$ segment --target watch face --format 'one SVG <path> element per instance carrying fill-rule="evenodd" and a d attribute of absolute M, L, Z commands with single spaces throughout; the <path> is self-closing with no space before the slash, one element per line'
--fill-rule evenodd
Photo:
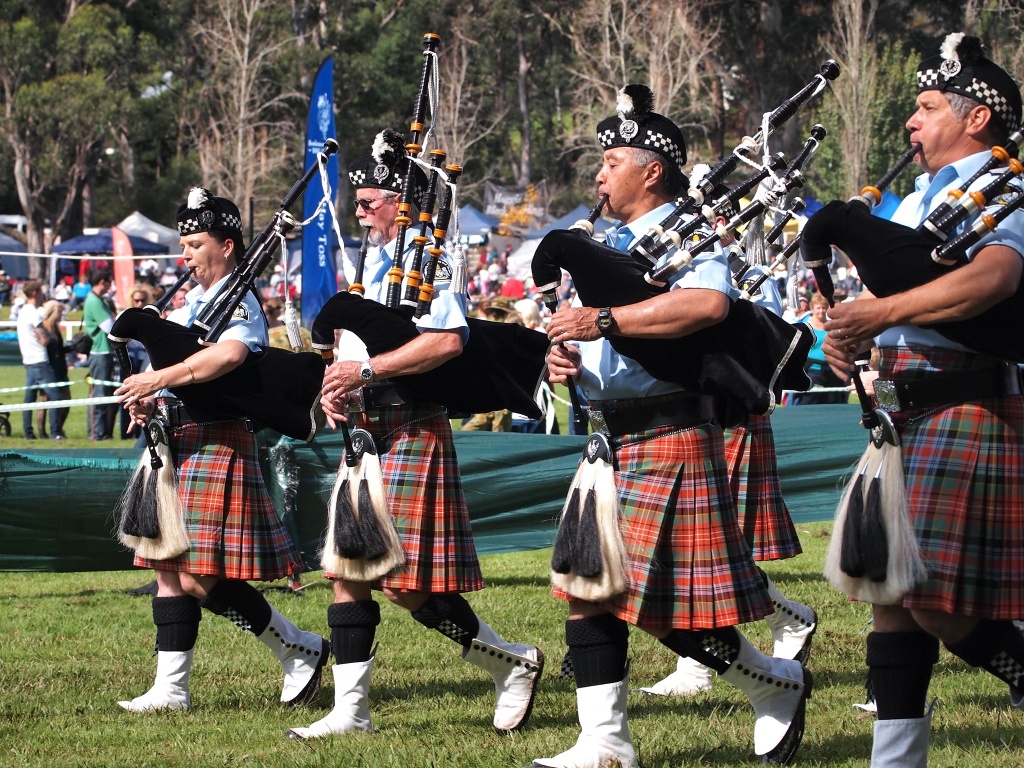
<path fill-rule="evenodd" d="M 596 321 L 597 327 L 601 330 L 606 330 L 611 328 L 612 320 L 611 312 L 602 308 L 600 311 Z"/>
<path fill-rule="evenodd" d="M 361 370 L 361 377 L 363 381 L 367 383 L 371 383 L 374 375 L 372 369 L 369 365 L 364 365 Z"/>

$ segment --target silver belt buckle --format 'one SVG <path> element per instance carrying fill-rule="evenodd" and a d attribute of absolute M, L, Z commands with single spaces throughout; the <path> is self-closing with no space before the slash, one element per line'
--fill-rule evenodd
<path fill-rule="evenodd" d="M 888 413 L 893 413 L 901 411 L 902 407 L 896 389 L 896 382 L 889 380 L 883 380 L 877 379 L 874 383 L 874 393 L 879 409 Z"/>
<path fill-rule="evenodd" d="M 602 411 L 591 408 L 589 411 L 589 420 L 593 431 L 603 431 L 608 434 L 608 427 L 604 415 Z"/>

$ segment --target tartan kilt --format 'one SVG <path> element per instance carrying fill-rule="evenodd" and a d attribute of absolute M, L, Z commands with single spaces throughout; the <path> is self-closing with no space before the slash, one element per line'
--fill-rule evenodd
<path fill-rule="evenodd" d="M 937 410 L 893 413 L 900 434 L 910 513 L 928 572 L 928 579 L 904 596 L 903 606 L 996 620 L 1020 619 L 1024 611 L 1024 397 L 1018 395 L 981 399 Z M 999 361 L 980 355 L 918 347 L 882 350 L 880 378 L 913 378 L 922 371 L 956 372 L 991 367 Z"/>
<path fill-rule="evenodd" d="M 179 492 L 185 516 L 185 524 L 192 548 L 176 558 L 160 561 L 136 557 L 135 564 L 142 567 L 243 580 L 275 580 L 304 569 L 301 557 L 286 528 L 279 518 L 266 489 L 258 462 L 255 438 L 240 420 L 204 425 L 188 424 L 172 429 L 169 436 L 179 481 Z"/>
<path fill-rule="evenodd" d="M 656 630 L 717 628 L 759 620 L 774 610 L 736 519 L 723 456 L 723 440 L 720 428 L 707 424 L 687 429 L 664 427 L 615 438 L 616 484 L 622 508 L 621 527 L 629 561 L 629 589 L 606 603 L 609 612 L 638 627 Z M 553 587 L 551 592 L 560 599 L 570 599 L 564 591 Z"/>
<path fill-rule="evenodd" d="M 380 580 L 379 586 L 393 590 L 432 593 L 469 592 L 483 589 L 484 585 L 461 481 L 450 423 L 446 412 L 437 405 L 403 405 L 372 410 L 373 421 L 364 413 L 354 414 L 356 427 L 366 430 L 373 436 L 380 459 L 386 499 L 407 559 L 405 565 Z"/>
<path fill-rule="evenodd" d="M 751 414 L 745 423 L 723 430 L 725 445 L 725 456 L 731 491 L 736 505 L 739 524 L 756 562 L 787 559 L 801 554 L 802 548 L 781 490 L 773 432 L 770 417 Z"/>

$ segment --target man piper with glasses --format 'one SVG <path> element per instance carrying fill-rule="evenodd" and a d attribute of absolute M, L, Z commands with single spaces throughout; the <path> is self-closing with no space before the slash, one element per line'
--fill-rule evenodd
<path fill-rule="evenodd" d="M 326 372 L 321 403 L 332 423 L 347 418 L 372 435 L 380 461 L 388 507 L 401 542 L 406 562 L 375 583 L 350 580 L 326 573 L 333 580 L 334 602 L 327 610 L 334 654 L 335 707 L 327 716 L 308 727 L 290 729 L 289 736 L 305 739 L 372 729 L 368 695 L 380 609 L 372 597 L 372 588 L 379 588 L 390 601 L 408 610 L 421 625 L 436 630 L 462 647 L 462 659 L 492 675 L 497 699 L 492 725 L 501 733 L 519 730 L 528 720 L 545 660 L 535 646 L 506 642 L 479 617 L 462 594 L 484 588 L 461 482 L 448 412 L 435 403 L 406 400 L 388 381 L 391 377 L 428 371 L 460 354 L 470 332 L 465 318 L 466 296 L 451 291 L 452 263 L 444 253 L 437 262 L 431 310 L 416 322 L 420 336 L 388 352 L 370 357 L 361 342 L 344 333 L 341 352 Z M 364 299 L 385 303 L 388 270 L 395 264 L 399 199 L 406 164 L 404 139 L 386 130 L 374 144 L 375 153 L 355 160 L 347 169 L 355 194 L 356 217 L 368 233 L 369 250 L 363 269 Z M 427 185 L 425 173 L 413 165 L 411 218 L 418 219 L 418 204 Z M 352 394 L 362 393 L 363 412 L 346 416 Z M 414 250 L 411 237 L 400 264 L 407 271 Z"/>

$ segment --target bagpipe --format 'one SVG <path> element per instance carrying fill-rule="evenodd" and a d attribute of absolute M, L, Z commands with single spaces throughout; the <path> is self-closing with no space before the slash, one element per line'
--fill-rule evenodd
<path fill-rule="evenodd" d="M 550 232 L 540 243 L 532 262 L 533 278 L 539 290 L 559 284 L 562 270 L 570 273 L 580 301 L 587 307 L 616 307 L 640 302 L 667 291 L 669 277 L 690 265 L 696 255 L 767 211 L 767 202 L 758 199 L 709 236 L 695 243 L 686 240 L 768 178 L 780 184 L 779 193 L 784 194 L 803 183 L 796 161 L 788 169 L 780 158 L 766 157 L 753 178 L 707 205 L 724 180 L 743 162 L 752 165 L 751 155 L 764 146 L 769 136 L 813 96 L 839 75 L 839 67 L 831 60 L 822 65 L 820 73 L 778 108 L 766 114 L 760 131 L 748 138 L 688 190 L 687 195 L 670 215 L 638 240 L 630 252 L 623 252 L 566 230 Z M 692 392 L 720 397 L 729 404 L 727 421 L 739 419 L 741 413 L 768 414 L 775 408 L 784 389 L 804 390 L 811 386 L 803 367 L 814 338 L 809 329 L 787 323 L 767 309 L 743 300 L 733 302 L 725 321 L 676 339 L 646 339 L 611 336 L 607 339 L 616 352 L 637 361 L 651 376 L 677 384 Z M 798 162 L 802 164 L 811 151 L 805 148 Z M 680 252 L 659 265 L 674 249 Z M 780 179 L 776 174 L 786 168 Z"/>
<path fill-rule="evenodd" d="M 1012 138 L 1007 147 L 996 147 L 982 169 L 955 191 L 918 227 L 912 228 L 871 215 L 871 200 L 908 163 L 919 149 L 912 147 L 875 187 L 867 188 L 870 197 L 858 196 L 848 201 L 833 201 L 810 218 L 803 229 L 800 246 L 802 258 L 818 280 L 819 290 L 831 301 L 831 278 L 828 272 L 832 244 L 846 253 L 856 267 L 863 285 L 875 295 L 883 298 L 923 285 L 967 263 L 965 252 L 1024 202 L 1024 189 L 1007 186 L 1024 168 L 1013 156 L 1018 139 Z M 1019 283 L 1014 294 L 972 318 L 923 326 L 976 351 L 1014 362 L 1024 362 L 1024 340 L 1007 329 L 1019 328 L 1024 321 L 1024 293 Z M 968 192 L 970 187 L 1005 161 L 1009 167 L 980 189 Z M 978 219 L 965 231 L 953 237 L 954 229 L 973 215 Z M 993 211 L 984 210 L 994 202 L 999 202 Z"/>
<path fill-rule="evenodd" d="M 648 267 L 653 267 L 661 258 L 674 249 L 680 247 L 680 238 L 674 234 L 686 226 L 691 216 L 698 211 L 714 192 L 741 164 L 754 165 L 753 157 L 765 146 L 769 137 L 813 97 L 823 90 L 826 83 L 837 78 L 842 70 L 834 60 L 828 60 L 821 65 L 819 73 L 798 91 L 764 117 L 761 128 L 751 137 L 745 137 L 735 149 L 711 168 L 701 181 L 693 185 L 675 210 L 658 225 L 654 227 L 638 241 L 632 250 L 636 257 L 645 261 Z M 759 169 L 763 174 L 769 163 L 764 162 Z"/>
<path fill-rule="evenodd" d="M 440 167 L 446 154 L 438 150 L 430 152 L 428 187 L 420 202 L 419 232 L 414 238 L 413 264 L 406 275 L 401 267 L 405 231 L 411 223 L 411 204 L 399 209 L 395 265 L 389 272 L 386 304 L 368 301 L 356 293 L 339 293 L 324 304 L 311 327 L 313 345 L 328 361 L 332 360 L 336 329 L 353 332 L 366 346 L 370 357 L 390 351 L 415 339 L 421 334 L 413 320 L 428 313 L 434 292 L 434 278 L 456 206 L 457 180 L 463 168 L 453 164 L 446 165 L 443 178 Z M 469 337 L 460 354 L 428 372 L 398 376 L 389 379 L 403 400 L 436 403 L 456 413 L 475 413 L 506 408 L 534 419 L 542 416 L 534 396 L 544 370 L 548 342 L 544 334 L 516 325 L 467 318 Z M 425 38 L 423 74 L 412 121 L 413 141 L 407 145 L 407 177 L 403 182 L 403 191 L 414 188 L 411 179 L 416 155 L 423 150 L 418 143 L 424 127 L 424 112 L 429 93 L 437 87 L 432 81 L 434 50 L 439 37 L 428 33 Z M 427 235 L 433 218 L 432 242 Z M 431 209 L 440 200 L 436 218 Z M 452 291 L 461 290 L 453 277 Z M 410 279 L 401 291 L 403 275 Z"/>
<path fill-rule="evenodd" d="M 189 408 L 231 419 L 247 419 L 293 438 L 311 440 L 316 431 L 315 411 L 319 401 L 325 365 L 320 355 L 310 352 L 296 352 L 270 347 L 261 347 L 259 352 L 251 352 L 240 366 L 211 381 L 171 387 L 171 392 Z M 203 308 L 193 326 L 183 326 L 160 317 L 162 307 L 128 308 L 116 319 L 108 335 L 121 368 L 128 376 L 132 371 L 126 348 L 127 340 L 134 339 L 145 345 L 154 369 L 162 369 L 186 360 L 202 346 L 216 343 L 247 293 L 254 290 L 255 281 L 269 265 L 276 248 L 295 223 L 288 209 L 303 193 L 309 182 L 329 156 L 339 150 L 336 140 L 327 139 L 317 160 L 293 186 L 268 224 L 254 239 L 216 298 Z M 176 288 L 165 294 L 167 300 L 174 295 Z"/>

